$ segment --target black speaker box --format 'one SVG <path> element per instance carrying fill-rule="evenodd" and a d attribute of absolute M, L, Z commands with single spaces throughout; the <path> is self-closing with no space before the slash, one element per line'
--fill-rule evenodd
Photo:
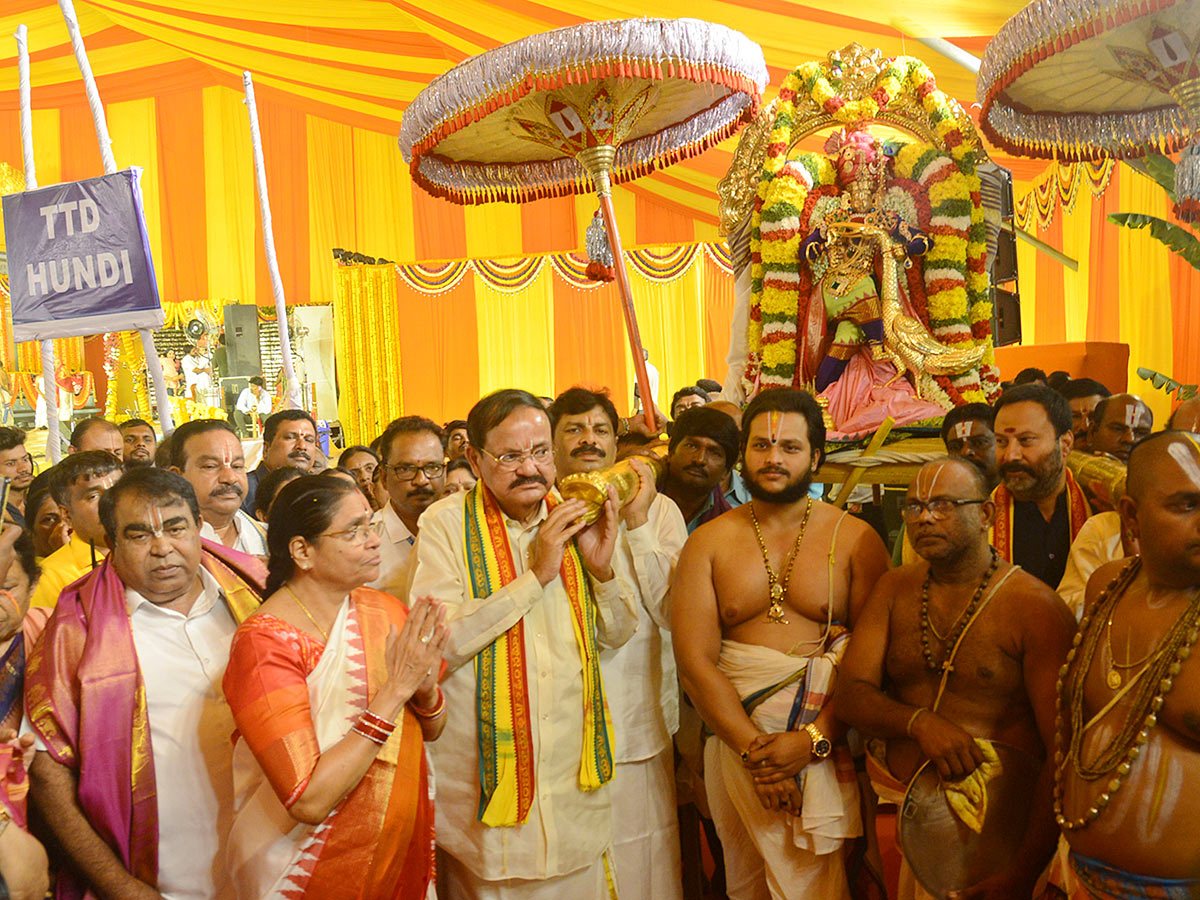
<path fill-rule="evenodd" d="M 991 290 L 993 306 L 992 329 L 994 345 L 999 346 L 1020 343 L 1022 334 L 1021 325 L 1019 292 L 993 287 Z"/>
<path fill-rule="evenodd" d="M 262 374 L 259 340 L 257 309 L 253 304 L 229 304 L 224 307 L 224 319 L 227 356 L 227 376 L 249 376 Z"/>

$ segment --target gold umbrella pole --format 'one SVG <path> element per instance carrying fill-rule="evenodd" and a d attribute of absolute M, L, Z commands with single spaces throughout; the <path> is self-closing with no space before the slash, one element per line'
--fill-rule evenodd
<path fill-rule="evenodd" d="M 652 432 L 656 427 L 655 412 L 655 400 L 651 392 L 630 285 L 611 196 L 611 183 L 610 174 L 617 149 L 609 143 L 585 149 L 578 154 L 577 158 L 591 178 L 600 203 L 600 207 L 614 261 L 614 270 L 622 303 L 623 312 L 645 419 Z"/>

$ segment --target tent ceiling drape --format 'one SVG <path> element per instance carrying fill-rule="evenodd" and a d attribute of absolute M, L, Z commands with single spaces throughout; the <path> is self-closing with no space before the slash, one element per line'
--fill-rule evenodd
<path fill-rule="evenodd" d="M 261 104 L 269 108 L 264 133 L 278 125 L 285 143 L 301 132 L 307 147 L 306 164 L 322 164 L 321 146 L 361 132 L 365 140 L 396 134 L 404 107 L 431 78 L 468 56 L 532 33 L 589 20 L 643 15 L 646 7 L 631 0 L 581 0 L 564 9 L 531 0 L 463 0 L 440 4 L 377 0 L 178 0 L 80 0 L 76 6 L 105 104 L 157 103 L 148 113 L 158 136 L 156 160 L 134 159 L 116 147 L 119 165 L 157 163 L 163 209 L 172 205 L 170 168 L 178 134 L 163 135 L 164 106 L 181 102 L 198 121 L 204 113 L 199 93 L 211 107 L 224 92 L 240 90 L 240 71 L 253 70 Z M 942 36 L 977 54 L 1000 25 L 1023 5 L 1022 0 L 946 0 L 900 16 L 875 0 L 845 0 L 829 8 L 782 0 L 662 0 L 653 12 L 663 17 L 696 16 L 736 27 L 763 46 L 774 86 L 795 65 L 856 40 L 892 54 L 920 54 L 933 69 L 941 87 L 968 105 L 974 100 L 974 75 L 912 40 L 916 36 Z M 640 202 L 656 220 L 639 243 L 703 240 L 715 238 L 715 185 L 730 163 L 734 139 L 701 156 L 641 180 L 628 189 L 630 206 Z M 73 130 L 87 121 L 73 114 L 83 101 L 81 84 L 57 4 L 51 0 L 9 0 L 0 11 L 0 34 L 11 34 L 19 22 L 30 27 L 34 108 L 71 114 L 56 123 L 59 141 L 88 143 L 89 134 Z M 409 259 L 531 251 L 526 246 L 467 246 L 455 255 L 453 243 L 412 241 L 372 252 Z M 14 42 L 0 40 L 0 112 L 14 125 L 17 100 Z M 467 212 L 466 226 L 504 232 L 520 221 L 520 213 L 490 205 L 485 213 Z M 411 219 L 417 211 L 461 221 L 462 213 L 443 214 L 407 197 L 397 210 L 404 230 L 414 235 L 421 227 Z M 19 166 L 15 127 L 0 130 L 0 158 Z M 537 250 L 567 250 L 581 245 L 582 222 L 578 229 Z M 1017 161 L 1018 178 L 1030 178 L 1045 164 Z M 310 203 L 302 215 L 309 223 L 327 214 Z M 191 286 L 167 284 L 163 294 L 170 299 Z M 182 123 L 172 122 L 176 132 L 188 130 Z M 62 178 L 83 176 L 64 170 Z"/>

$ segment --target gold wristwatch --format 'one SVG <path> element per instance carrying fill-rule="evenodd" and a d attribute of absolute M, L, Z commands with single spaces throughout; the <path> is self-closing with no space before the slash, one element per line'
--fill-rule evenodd
<path fill-rule="evenodd" d="M 817 759 L 824 759 L 828 757 L 832 750 L 832 744 L 829 739 L 824 736 L 814 723 L 809 723 L 803 727 L 810 737 L 812 744 L 812 755 Z"/>

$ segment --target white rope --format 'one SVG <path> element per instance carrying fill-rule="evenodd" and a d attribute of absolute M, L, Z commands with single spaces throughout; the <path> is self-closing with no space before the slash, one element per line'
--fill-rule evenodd
<path fill-rule="evenodd" d="M 265 254 L 274 297 L 285 386 L 284 399 L 284 408 L 301 408 L 300 395 L 300 386 L 295 376 L 288 327 L 286 300 L 277 261 L 257 111 L 251 72 L 243 71 L 243 78 L 246 104 L 248 112 L 257 188 L 259 198 Z"/>
<path fill-rule="evenodd" d="M 112 174 L 117 173 L 117 166 L 112 151 L 112 143 L 108 128 L 104 109 L 86 51 L 72 0 L 59 0 L 60 9 L 63 15 L 78 67 L 84 82 L 85 92 L 92 115 L 105 173 Z M 174 428 L 165 381 L 151 330 L 144 328 L 138 330 L 146 360 L 147 369 L 153 384 L 158 417 L 164 436 L 170 434 Z"/>
<path fill-rule="evenodd" d="M 15 35 L 18 48 L 19 96 L 20 122 L 25 190 L 37 189 L 36 173 L 33 149 L 32 130 L 30 72 L 26 25 L 20 24 Z M 54 351 L 52 340 L 40 340 L 40 351 L 44 400 L 46 408 L 48 430 L 46 452 L 52 464 L 57 464 L 61 457 L 61 436 L 58 412 Z"/>

